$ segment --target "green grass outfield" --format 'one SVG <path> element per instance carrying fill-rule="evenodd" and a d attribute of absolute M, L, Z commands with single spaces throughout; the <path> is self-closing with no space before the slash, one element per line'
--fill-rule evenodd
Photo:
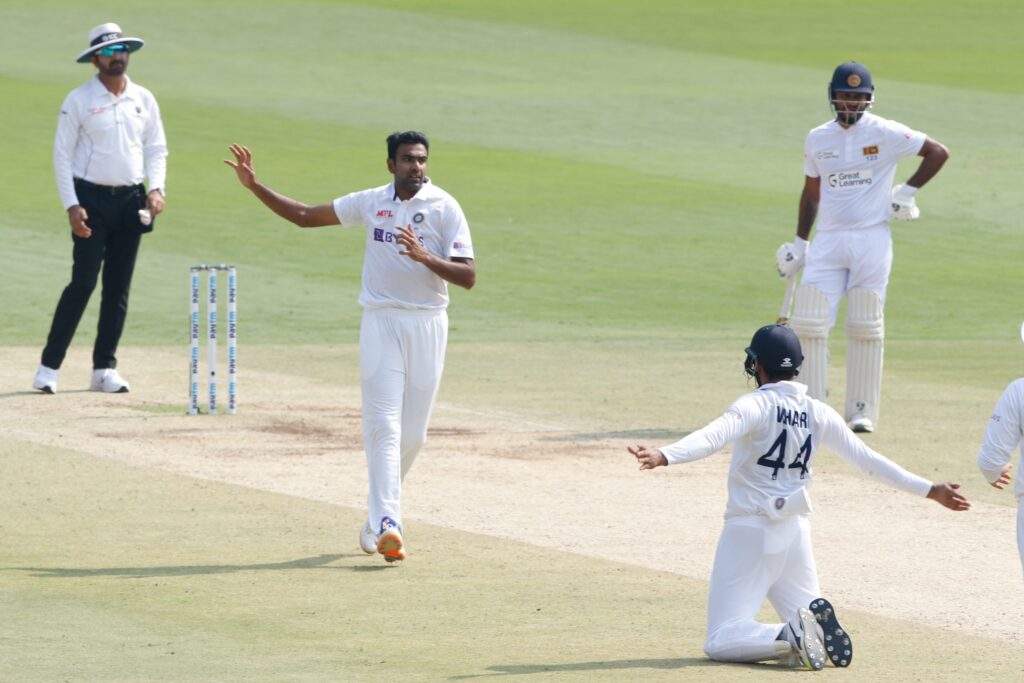
<path fill-rule="evenodd" d="M 354 382 L 361 230 L 298 231 L 264 210 L 221 162 L 231 141 L 251 146 L 260 178 L 284 193 L 312 203 L 386 182 L 384 137 L 395 129 L 420 128 L 432 136 L 431 176 L 462 203 L 472 226 L 479 276 L 476 290 L 452 292 L 450 356 L 442 399 L 515 411 L 587 416 L 610 430 L 693 430 L 740 392 L 739 363 L 752 330 L 775 318 L 783 290 L 772 265 L 775 248 L 794 233 L 804 133 L 829 117 L 824 90 L 833 66 L 850 58 L 869 64 L 876 78 L 877 112 L 929 133 L 953 151 L 948 167 L 920 194 L 921 221 L 894 226 L 896 258 L 887 304 L 886 402 L 914 419 L 885 426 L 870 443 L 924 474 L 970 480 L 979 499 L 1010 505 L 1011 498 L 978 486 L 973 460 L 986 417 L 1002 388 L 1024 368 L 1016 329 L 1024 315 L 1019 289 L 1024 172 L 1020 168 L 1024 5 L 1007 1 L 728 2 L 655 0 L 284 2 L 215 0 L 76 3 L 16 0 L 0 4 L 0 24 L 10 29 L 0 48 L 0 229 L 5 307 L 0 346 L 41 346 L 70 262 L 70 242 L 54 185 L 50 154 L 59 102 L 93 70 L 74 62 L 92 25 L 112 19 L 147 41 L 128 73 L 158 96 L 169 140 L 168 211 L 142 245 L 124 346 L 186 345 L 186 269 L 199 261 L 239 265 L 242 362 L 265 367 L 296 365 L 296 373 L 331 371 Z M 391 645 L 427 679 L 482 675 L 621 680 L 695 667 L 701 677 L 730 679 L 738 668 L 711 666 L 695 648 L 677 661 L 672 639 L 701 642 L 703 587 L 672 577 L 482 540 L 487 552 L 380 572 L 358 573 L 346 557 L 321 557 L 322 538 L 349 532 L 359 513 L 247 491 L 75 459 L 75 454 L 4 444 L 0 519 L 8 520 L 0 547 L 0 615 L 0 662 L 17 667 L 15 680 L 227 680 L 238 678 L 348 680 L 385 675 L 374 650 L 392 626 L 401 632 Z M 190 539 L 176 556 L 142 547 L 155 534 L 181 545 L 195 519 L 165 512 L 159 492 L 179 488 L 205 512 L 202 523 L 233 531 Z M 138 497 L 96 484 L 95 495 L 111 503 L 50 507 L 39 497 L 60 487 L 70 465 L 88 481 L 129 480 Z M 381 578 L 400 596 L 438 591 L 410 625 L 399 627 L 364 606 Z M 622 572 L 673 585 L 658 600 L 622 581 Z M 862 622 L 913 640 L 913 629 L 865 615 Z M 74 344 L 91 344 L 97 296 Z M 494 611 L 480 615 L 458 592 L 485 596 Z M 307 367 L 280 351 L 299 344 L 316 360 Z M 732 352 L 737 375 L 706 377 Z M 501 592 L 528 572 L 523 601 Z M 521 643 L 530 656 L 509 656 L 500 635 Z M 533 603 L 543 607 L 541 624 L 514 610 Z M 293 531 L 266 539 L 265 516 Z M 918 669 L 895 661 L 891 676 L 907 679 Z M 187 594 L 218 603 L 198 614 Z M 833 348 L 833 373 L 841 370 L 842 333 Z M 152 585 L 139 611 L 131 591 Z M 193 646 L 167 653 L 185 632 Z M 956 658 L 974 656 L 950 636 Z M 572 601 L 555 590 L 570 583 Z"/>

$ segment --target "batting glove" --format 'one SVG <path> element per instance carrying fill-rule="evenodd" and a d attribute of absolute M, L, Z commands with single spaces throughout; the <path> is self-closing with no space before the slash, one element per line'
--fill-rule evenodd
<path fill-rule="evenodd" d="M 894 187 L 892 191 L 892 213 L 891 217 L 896 220 L 902 220 L 906 221 L 918 219 L 920 211 L 916 204 L 914 195 L 918 188 L 906 184 L 902 184 Z"/>
<path fill-rule="evenodd" d="M 781 278 L 785 279 L 789 278 L 796 273 L 803 267 L 809 242 L 797 236 L 792 243 L 785 243 L 780 246 L 776 253 L 776 262 L 778 272 Z"/>

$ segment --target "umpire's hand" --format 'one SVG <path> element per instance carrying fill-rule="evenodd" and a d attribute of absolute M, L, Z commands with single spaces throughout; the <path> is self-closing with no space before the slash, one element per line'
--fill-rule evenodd
<path fill-rule="evenodd" d="M 69 223 L 73 234 L 81 238 L 87 238 L 91 237 L 92 231 L 87 225 L 88 215 L 87 211 L 81 205 L 73 205 L 67 209 Z"/>

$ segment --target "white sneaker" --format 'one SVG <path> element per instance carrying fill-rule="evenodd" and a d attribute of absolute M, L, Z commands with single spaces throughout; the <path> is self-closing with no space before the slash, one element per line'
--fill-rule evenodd
<path fill-rule="evenodd" d="M 374 531 L 368 520 L 364 525 L 360 532 L 359 540 L 361 549 L 364 553 L 372 555 L 377 553 L 378 536 Z"/>
<path fill-rule="evenodd" d="M 53 369 L 40 364 L 38 367 L 33 383 L 33 388 L 48 394 L 55 394 L 57 391 L 58 370 Z"/>
<path fill-rule="evenodd" d="M 852 431 L 856 433 L 870 433 L 874 431 L 875 427 L 872 421 L 862 414 L 857 414 L 852 417 L 849 422 L 849 425 Z"/>
<path fill-rule="evenodd" d="M 130 388 L 128 384 L 118 373 L 115 369 L 109 368 L 105 369 L 96 369 L 92 372 L 89 391 L 102 391 L 108 393 L 125 393 L 129 392 Z"/>
<path fill-rule="evenodd" d="M 800 608 L 792 620 L 787 626 L 787 639 L 800 661 L 800 665 L 810 670 L 820 670 L 825 666 L 826 656 L 823 640 L 824 634 L 813 613 L 807 608 Z"/>

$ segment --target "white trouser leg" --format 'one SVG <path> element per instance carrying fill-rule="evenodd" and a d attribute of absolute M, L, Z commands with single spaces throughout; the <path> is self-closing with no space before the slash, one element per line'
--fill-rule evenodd
<path fill-rule="evenodd" d="M 883 365 L 884 337 L 883 301 L 875 292 L 868 289 L 856 288 L 849 291 L 847 297 L 847 313 L 846 330 L 848 339 L 847 356 L 847 385 L 845 407 L 845 417 L 848 421 L 857 416 L 867 417 L 873 425 L 877 425 L 880 409 L 880 393 Z"/>
<path fill-rule="evenodd" d="M 368 468 L 369 490 L 367 502 L 369 521 L 376 532 L 385 515 L 401 525 L 401 483 L 426 437 L 427 425 L 441 376 L 447 335 L 447 317 L 444 311 L 408 311 L 392 309 L 376 309 L 364 311 L 360 335 L 360 354 L 364 443 Z"/>
<path fill-rule="evenodd" d="M 805 517 L 794 517 L 793 522 L 797 527 L 798 536 L 789 546 L 785 565 L 776 582 L 768 592 L 768 598 L 782 620 L 792 620 L 800 607 L 809 607 L 810 603 L 821 595 L 811 539 L 809 518 Z"/>
<path fill-rule="evenodd" d="M 803 565 L 810 553 L 809 538 L 805 538 L 806 521 L 796 517 L 778 522 L 749 518 L 727 520 L 718 544 L 712 574 L 708 605 L 708 630 L 704 650 L 709 657 L 718 661 L 751 662 L 778 658 L 782 653 L 775 642 L 786 623 L 762 623 L 754 620 L 766 597 L 772 596 L 773 605 L 803 599 L 797 584 L 813 575 L 813 584 L 805 588 L 806 595 L 817 590 L 817 580 L 813 563 L 808 568 Z M 784 576 L 786 571 L 793 572 L 792 578 Z M 803 607 L 816 595 L 806 598 Z M 787 622 L 791 615 L 782 615 Z"/>
<path fill-rule="evenodd" d="M 1017 542 L 1022 564 L 1022 569 L 1024 569 L 1024 496 L 1020 496 L 1018 500 L 1017 531 Z"/>
<path fill-rule="evenodd" d="M 804 360 L 799 370 L 798 380 L 808 386 L 808 393 L 811 397 L 824 401 L 828 393 L 828 337 L 830 325 L 829 312 L 829 303 L 825 295 L 815 287 L 801 284 L 796 291 L 795 309 L 791 321 L 791 327 L 800 339 Z"/>

